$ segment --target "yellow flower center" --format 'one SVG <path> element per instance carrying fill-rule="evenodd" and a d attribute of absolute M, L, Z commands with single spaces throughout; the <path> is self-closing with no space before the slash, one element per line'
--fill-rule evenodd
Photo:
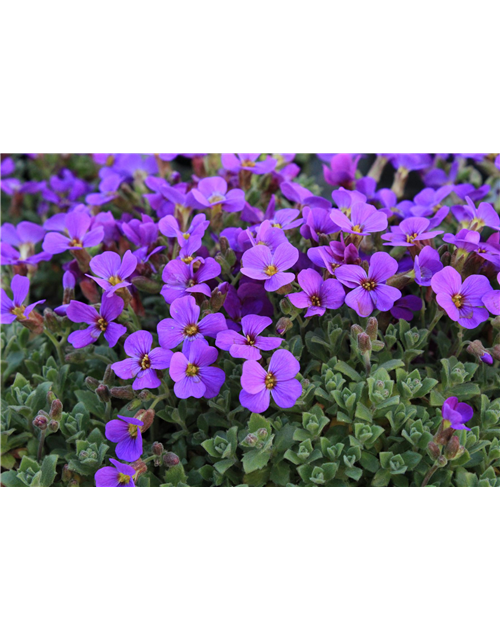
<path fill-rule="evenodd" d="M 256 163 L 250 160 L 245 160 L 241 162 L 243 168 L 244 167 L 255 167 L 256 165 Z"/>
<path fill-rule="evenodd" d="M 187 257 L 182 257 L 181 259 L 184 263 L 189 264 L 193 261 L 194 258 L 191 256 L 185 256 Z"/>
<path fill-rule="evenodd" d="M 69 245 L 71 247 L 78 247 L 82 248 L 83 246 L 82 241 L 77 238 L 73 238 L 75 239 L 72 239 Z"/>
<path fill-rule="evenodd" d="M 193 377 L 199 374 L 199 367 L 195 365 L 190 363 L 187 367 L 186 370 L 186 375 L 190 377 Z"/>
<path fill-rule="evenodd" d="M 105 331 L 108 325 L 108 322 L 102 317 L 100 317 L 97 322 L 97 325 L 101 331 Z"/>
<path fill-rule="evenodd" d="M 253 346 L 255 343 L 255 339 L 251 336 L 248 333 L 246 336 L 246 341 L 248 345 Z"/>
<path fill-rule="evenodd" d="M 184 334 L 189 337 L 193 336 L 198 333 L 198 326 L 195 324 L 188 324 L 184 329 Z"/>
<path fill-rule="evenodd" d="M 140 363 L 141 369 L 145 370 L 151 367 L 150 359 L 148 354 L 145 354 L 142 359 Z"/>
<path fill-rule="evenodd" d="M 188 239 L 190 238 L 190 234 L 186 232 L 187 233 L 183 233 L 183 238 L 187 240 Z"/>
<path fill-rule="evenodd" d="M 462 294 L 458 293 L 452 296 L 452 300 L 455 305 L 457 308 L 461 308 L 464 304 L 464 297 Z"/>
<path fill-rule="evenodd" d="M 352 227 L 352 231 L 360 233 L 362 230 L 361 226 L 359 225 L 355 225 Z"/>
<path fill-rule="evenodd" d="M 108 280 L 111 285 L 114 286 L 119 283 L 123 281 L 121 279 L 119 276 L 115 276 L 113 275 Z"/>
<path fill-rule="evenodd" d="M 411 243 L 413 243 L 416 239 L 418 234 L 416 233 L 415 233 L 411 235 L 407 234 L 406 237 L 406 242 Z"/>
<path fill-rule="evenodd" d="M 282 225 L 279 223 L 273 223 L 272 226 L 276 228 L 282 228 Z"/>
<path fill-rule="evenodd" d="M 136 438 L 137 438 L 138 432 L 138 425 L 132 424 L 133 423 L 128 423 L 128 431 L 131 437 Z"/>
<path fill-rule="evenodd" d="M 211 203 L 209 204 L 212 204 L 223 201 L 224 199 L 224 197 L 220 195 L 213 195 L 207 200 Z"/>
<path fill-rule="evenodd" d="M 310 301 L 313 306 L 321 306 L 321 301 L 318 295 L 313 295 L 310 297 Z"/>
<path fill-rule="evenodd" d="M 267 275 L 272 276 L 278 273 L 278 270 L 276 266 L 274 265 L 269 265 L 264 269 L 264 273 Z"/>
<path fill-rule="evenodd" d="M 361 285 L 365 290 L 370 291 L 374 290 L 376 287 L 376 282 L 372 280 L 366 280 L 362 282 Z"/>
<path fill-rule="evenodd" d="M 267 389 L 273 389 L 276 385 L 276 378 L 273 373 L 270 373 L 270 372 L 266 375 L 265 380 L 265 385 Z"/>
<path fill-rule="evenodd" d="M 11 313 L 16 316 L 20 319 L 25 317 L 24 316 L 25 306 L 23 305 L 19 305 L 21 306 L 15 306 L 15 307 L 11 309 Z"/>
<path fill-rule="evenodd" d="M 128 484 L 130 481 L 130 476 L 122 473 L 119 473 L 118 475 L 118 479 L 119 483 Z"/>

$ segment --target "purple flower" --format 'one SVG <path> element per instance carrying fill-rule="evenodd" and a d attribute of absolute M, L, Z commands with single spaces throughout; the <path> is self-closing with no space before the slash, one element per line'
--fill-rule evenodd
<path fill-rule="evenodd" d="M 415 256 L 414 265 L 415 281 L 421 286 L 430 286 L 433 275 L 443 269 L 443 266 L 440 260 L 438 251 L 429 246 L 425 246 L 419 254 Z"/>
<path fill-rule="evenodd" d="M 171 260 L 165 267 L 162 274 L 162 278 L 165 283 L 161 291 L 166 302 L 170 304 L 177 298 L 188 295 L 191 293 L 202 293 L 210 298 L 211 292 L 209 287 L 205 282 L 218 276 L 221 272 L 221 266 L 217 261 L 210 257 L 205 260 L 199 258 L 187 264 L 181 259 Z"/>
<path fill-rule="evenodd" d="M 444 421 L 443 428 L 450 428 L 458 430 L 471 430 L 464 423 L 472 419 L 473 415 L 473 410 L 471 406 L 466 403 L 458 402 L 458 397 L 449 397 L 444 403 L 442 409 L 442 417 Z"/>
<path fill-rule="evenodd" d="M 242 264 L 241 273 L 255 280 L 265 280 L 264 288 L 268 291 L 275 291 L 294 280 L 294 274 L 284 272 L 295 264 L 299 257 L 299 251 L 294 246 L 287 242 L 279 245 L 273 254 L 267 246 L 261 245 L 255 246 L 244 253 L 242 257 Z"/>
<path fill-rule="evenodd" d="M 352 186 L 354 181 L 357 167 L 360 157 L 359 155 L 353 158 L 351 154 L 335 154 L 330 161 L 330 168 L 323 164 L 323 171 L 325 180 L 328 184 L 336 186 L 339 185 L 349 188 Z"/>
<path fill-rule="evenodd" d="M 13 296 L 13 300 L 10 299 L 4 289 L 0 289 L 1 303 L 1 314 L 0 319 L 2 324 L 10 324 L 16 320 L 26 320 L 36 305 L 44 303 L 45 299 L 37 301 L 25 307 L 24 303 L 29 294 L 30 282 L 28 277 L 19 275 L 15 275 L 11 282 L 11 289 Z"/>
<path fill-rule="evenodd" d="M 240 189 L 234 189 L 227 192 L 228 185 L 224 179 L 220 177 L 213 177 L 209 178 L 204 178 L 199 181 L 197 188 L 191 190 L 188 195 L 187 201 L 189 206 L 193 208 L 211 208 L 221 206 L 224 211 L 231 212 L 241 211 L 245 203 L 245 193 Z"/>
<path fill-rule="evenodd" d="M 138 247 L 148 247 L 152 245 L 157 241 L 158 235 L 158 227 L 151 217 L 144 214 L 143 213 L 141 221 L 135 218 L 131 219 L 127 222 L 122 222 L 121 226 L 123 234 L 127 239 Z"/>
<path fill-rule="evenodd" d="M 334 275 L 336 268 L 342 264 L 354 264 L 359 262 L 359 255 L 357 247 L 353 244 L 346 245 L 343 238 L 339 241 L 331 241 L 328 246 L 311 247 L 307 252 L 308 258 L 317 266 L 321 268 L 326 268 L 330 274 Z"/>
<path fill-rule="evenodd" d="M 429 188 L 423 189 L 414 199 L 415 206 L 411 209 L 414 216 L 429 216 L 436 212 L 442 208 L 441 201 L 449 195 L 453 190 L 453 185 L 446 185 L 436 190 Z M 446 212 L 448 212 L 450 208 L 446 207 Z"/>
<path fill-rule="evenodd" d="M 115 449 L 116 454 L 121 459 L 130 462 L 135 462 L 143 453 L 142 435 L 141 428 L 145 424 L 137 418 L 118 415 L 118 419 L 114 419 L 108 422 L 105 427 L 105 434 L 106 438 L 117 445 Z"/>
<path fill-rule="evenodd" d="M 170 307 L 171 318 L 161 320 L 157 327 L 158 335 L 160 346 L 166 349 L 171 349 L 176 347 L 182 342 L 187 341 L 191 342 L 197 340 L 201 340 L 206 342 L 205 336 L 215 338 L 218 333 L 227 329 L 227 323 L 222 313 L 209 313 L 199 321 L 200 309 L 192 295 L 174 299 Z"/>
<path fill-rule="evenodd" d="M 479 250 L 479 244 L 481 241 L 481 237 L 479 231 L 473 231 L 463 228 L 455 235 L 447 232 L 443 237 L 444 242 L 452 244 L 456 246 L 460 249 L 466 252 L 471 252 Z"/>
<path fill-rule="evenodd" d="M 94 307 L 72 299 L 66 309 L 66 314 L 71 321 L 79 323 L 83 322 L 90 325 L 87 329 L 74 331 L 68 336 L 68 341 L 75 348 L 82 348 L 87 346 L 92 343 L 96 342 L 102 332 L 110 347 L 114 347 L 119 339 L 126 331 L 126 327 L 114 322 L 113 321 L 123 312 L 124 303 L 122 299 L 116 296 L 109 297 L 103 296 L 99 313 Z"/>
<path fill-rule="evenodd" d="M 327 209 L 318 207 L 311 208 L 307 206 L 303 211 L 303 219 L 304 223 L 300 230 L 302 236 L 307 239 L 312 239 L 319 243 L 320 236 L 326 236 L 339 231 L 339 227 L 331 218 Z"/>
<path fill-rule="evenodd" d="M 343 305 L 345 294 L 343 287 L 337 280 L 331 279 L 324 280 L 318 272 L 313 269 L 304 269 L 298 275 L 298 281 L 303 291 L 294 293 L 288 295 L 289 299 L 294 306 L 298 308 L 308 308 L 305 317 L 316 315 L 323 315 L 327 309 L 336 309 Z"/>
<path fill-rule="evenodd" d="M 255 174 L 264 174 L 272 172 L 278 163 L 274 158 L 268 157 L 262 161 L 257 161 L 261 154 L 239 154 L 223 153 L 221 156 L 221 161 L 224 168 L 231 173 L 237 173 L 242 170 L 248 171 Z"/>
<path fill-rule="evenodd" d="M 295 202 L 300 205 L 304 205 L 307 198 L 313 197 L 312 192 L 304 187 L 302 185 L 286 181 L 281 184 L 281 190 L 284 196 L 291 202 Z"/>
<path fill-rule="evenodd" d="M 488 293 L 482 297 L 482 301 L 487 310 L 496 316 L 500 315 L 500 290 L 493 290 Z M 500 285 L 500 273 L 497 274 L 497 279 Z"/>
<path fill-rule="evenodd" d="M 408 172 L 411 171 L 424 169 L 430 166 L 432 162 L 430 154 L 388 154 L 388 158 L 396 169 L 403 169 Z"/>
<path fill-rule="evenodd" d="M 393 246 L 406 246 L 410 247 L 443 233 L 441 230 L 427 231 L 430 224 L 428 219 L 421 217 L 410 217 L 402 221 L 399 226 L 392 226 L 390 233 L 384 234 L 380 237 L 385 240 L 384 245 Z"/>
<path fill-rule="evenodd" d="M 486 226 L 498 230 L 500 229 L 500 219 L 493 206 L 489 203 L 482 202 L 477 209 L 469 196 L 466 196 L 467 205 L 459 205 L 452 207 L 452 212 L 459 221 L 470 230 L 480 231 Z"/>
<path fill-rule="evenodd" d="M 106 251 L 90 260 L 90 269 L 100 277 L 90 275 L 86 276 L 92 279 L 103 288 L 109 298 L 113 296 L 114 292 L 119 289 L 125 287 L 129 287 L 133 284 L 125 279 L 132 274 L 136 268 L 137 264 L 137 258 L 129 249 L 121 259 L 119 255 L 112 251 Z"/>
<path fill-rule="evenodd" d="M 414 312 L 422 310 L 422 300 L 418 296 L 412 295 L 407 295 L 397 300 L 394 306 L 390 311 L 392 316 L 398 319 L 403 319 L 409 322 L 413 319 Z"/>
<path fill-rule="evenodd" d="M 135 485 L 133 478 L 136 472 L 134 468 L 130 466 L 120 462 L 115 459 L 110 458 L 110 461 L 115 468 L 111 467 L 103 467 L 96 472 L 95 477 L 96 487 L 134 487 Z"/>
<path fill-rule="evenodd" d="M 473 329 L 488 318 L 489 312 L 483 306 L 482 298 L 493 290 L 486 276 L 480 275 L 470 275 L 463 283 L 460 274 L 453 267 L 447 266 L 433 276 L 431 282 L 431 286 L 436 295 L 437 302 L 446 312 L 451 319 L 458 322 L 462 326 L 469 329 Z"/>
<path fill-rule="evenodd" d="M 371 257 L 368 275 L 362 267 L 355 265 L 343 265 L 337 268 L 335 275 L 340 282 L 353 290 L 347 294 L 344 302 L 362 317 L 367 317 L 373 312 L 374 308 L 384 311 L 390 310 L 394 304 L 402 295 L 400 291 L 394 287 L 384 284 L 386 280 L 395 274 L 399 268 L 396 260 L 384 252 L 377 252 Z"/>
<path fill-rule="evenodd" d="M 361 202 L 355 202 L 352 206 L 351 213 L 351 217 L 349 218 L 339 210 L 333 209 L 330 215 L 333 222 L 344 232 L 359 235 L 369 235 L 375 232 L 381 231 L 387 228 L 387 216 L 372 205 Z"/>
<path fill-rule="evenodd" d="M 136 378 L 132 385 L 133 390 L 138 390 L 146 388 L 152 389 L 160 386 L 161 382 L 155 370 L 164 370 L 169 367 L 172 356 L 172 351 L 159 347 L 152 349 L 153 337 L 148 331 L 140 330 L 130 335 L 125 341 L 124 349 L 129 358 L 111 365 L 112 369 L 119 378 L 124 379 Z"/>
<path fill-rule="evenodd" d="M 283 230 L 272 226 L 270 220 L 264 220 L 256 229 L 255 238 L 249 229 L 242 231 L 238 236 L 238 244 L 245 250 L 253 246 L 262 245 L 269 247 L 273 253 L 280 244 L 288 242 Z"/>
<path fill-rule="evenodd" d="M 96 227 L 89 231 L 92 218 L 87 212 L 86 207 L 82 206 L 76 208 L 72 213 L 64 214 L 64 220 L 60 219 L 57 222 L 61 221 L 65 230 L 67 235 L 55 232 L 50 232 L 45 236 L 43 244 L 43 250 L 51 254 L 58 254 L 68 250 L 77 250 L 98 245 L 102 240 L 104 236 L 104 231 L 103 227 Z"/>
<path fill-rule="evenodd" d="M 247 360 L 258 360 L 262 357 L 260 351 L 268 351 L 276 349 L 280 346 L 283 341 L 281 338 L 269 337 L 264 337 L 260 336 L 261 332 L 272 323 L 271 318 L 250 314 L 242 318 L 242 331 L 243 335 L 233 330 L 226 330 L 219 333 L 216 339 L 216 346 L 221 350 L 229 351 L 230 355 L 236 358 L 243 358 Z"/>
<path fill-rule="evenodd" d="M 225 374 L 222 369 L 210 366 L 217 360 L 218 352 L 216 348 L 209 346 L 203 339 L 185 344 L 185 349 L 181 352 L 174 353 L 170 364 L 170 376 L 175 383 L 174 392 L 178 398 L 200 397 L 211 398 L 217 396 L 225 379 Z"/>
<path fill-rule="evenodd" d="M 205 214 L 197 214 L 193 219 L 188 229 L 182 233 L 177 220 L 173 215 L 168 215 L 162 218 L 159 222 L 159 228 L 162 234 L 168 237 L 177 238 L 180 246 L 183 247 L 190 241 L 191 245 L 192 251 L 196 251 L 201 245 L 204 234 L 210 223 L 206 218 Z"/>
<path fill-rule="evenodd" d="M 345 189 L 342 187 L 332 192 L 332 198 L 335 203 L 337 208 L 348 217 L 350 217 L 352 208 L 355 203 L 366 203 L 366 196 L 363 194 L 355 190 L 351 191 Z"/>
<path fill-rule="evenodd" d="M 1 237 L 0 264 L 4 265 L 15 264 L 35 264 L 44 260 L 50 260 L 52 256 L 50 253 L 44 252 L 34 256 L 35 245 L 43 239 L 46 233 L 45 229 L 39 225 L 28 221 L 23 221 L 16 226 L 6 222 L 1 228 Z"/>
<path fill-rule="evenodd" d="M 116 197 L 118 188 L 125 181 L 131 181 L 137 172 L 148 174 L 154 174 L 158 172 L 155 156 L 146 154 L 110 154 L 104 161 L 107 165 L 98 172 L 101 179 L 99 187 L 99 193 L 94 193 L 87 196 L 85 201 L 89 204 L 98 206 L 112 200 Z"/>
<path fill-rule="evenodd" d="M 271 396 L 277 405 L 282 408 L 292 408 L 302 392 L 302 385 L 295 378 L 300 369 L 300 363 L 288 350 L 280 349 L 272 355 L 267 372 L 256 360 L 248 360 L 244 362 L 241 380 L 242 390 L 239 397 L 241 405 L 255 413 L 262 413 L 268 409 Z"/>

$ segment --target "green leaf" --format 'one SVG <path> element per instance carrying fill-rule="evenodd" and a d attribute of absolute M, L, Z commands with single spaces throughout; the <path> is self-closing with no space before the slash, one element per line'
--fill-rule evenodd
<path fill-rule="evenodd" d="M 266 466 L 269 461 L 271 454 L 270 450 L 266 451 L 253 449 L 243 455 L 242 461 L 245 474 L 249 474 Z"/>
<path fill-rule="evenodd" d="M 51 486 L 56 476 L 56 468 L 58 457 L 57 455 L 47 455 L 42 462 L 41 471 L 40 486 L 45 487 Z"/>

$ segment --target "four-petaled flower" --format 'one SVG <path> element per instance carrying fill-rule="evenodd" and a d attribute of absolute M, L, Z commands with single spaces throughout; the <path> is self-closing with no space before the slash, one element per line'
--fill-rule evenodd
<path fill-rule="evenodd" d="M 195 209 L 219 207 L 228 212 L 237 212 L 243 209 L 245 202 L 245 195 L 242 189 L 233 189 L 227 193 L 228 184 L 222 177 L 211 177 L 200 180 L 196 188 L 192 189 L 189 193 L 187 199 L 187 205 Z"/>
<path fill-rule="evenodd" d="M 350 234 L 359 235 L 363 236 L 386 229 L 388 224 L 386 214 L 378 210 L 372 205 L 367 204 L 363 202 L 355 202 L 352 206 L 350 218 L 344 213 L 334 208 L 330 215 L 332 221 L 343 231 Z"/>
<path fill-rule="evenodd" d="M 100 335 L 104 332 L 104 336 L 110 347 L 114 347 L 119 339 L 126 332 L 127 328 L 113 321 L 120 315 L 123 310 L 124 304 L 123 300 L 117 296 L 108 297 L 103 296 L 99 312 L 93 307 L 72 299 L 65 310 L 68 318 L 74 322 L 80 323 L 83 322 L 90 325 L 87 329 L 74 331 L 68 337 L 68 342 L 75 348 L 82 348 L 87 346 L 92 343 L 96 342 Z"/>
<path fill-rule="evenodd" d="M 299 257 L 299 250 L 287 242 L 279 245 L 273 254 L 267 245 L 259 245 L 251 248 L 243 254 L 241 272 L 245 275 L 255 280 L 265 280 L 264 288 L 268 291 L 275 291 L 287 284 L 291 283 L 295 278 L 294 274 L 289 273 L 285 273 L 285 271 L 295 265 Z"/>
<path fill-rule="evenodd" d="M 122 463 L 115 459 L 111 458 L 109 460 L 114 467 L 104 467 L 98 470 L 95 474 L 95 479 L 96 487 L 134 487 L 135 484 L 133 479 L 136 473 L 135 469 L 129 465 Z"/>
<path fill-rule="evenodd" d="M 271 396 L 277 405 L 282 408 L 292 408 L 302 392 L 302 385 L 295 377 L 300 369 L 300 363 L 288 350 L 280 349 L 272 355 L 267 372 L 256 360 L 248 360 L 244 362 L 241 380 L 242 390 L 239 397 L 241 405 L 255 413 L 262 413 L 268 409 Z"/>
<path fill-rule="evenodd" d="M 0 319 L 2 324 L 10 324 L 16 320 L 26 320 L 36 305 L 44 303 L 45 299 L 37 301 L 25 307 L 24 303 L 29 294 L 30 282 L 28 277 L 19 275 L 15 275 L 11 282 L 11 290 L 14 298 L 11 300 L 3 289 L 0 290 L 1 302 L 1 315 Z"/>
<path fill-rule="evenodd" d="M 232 357 L 239 358 L 243 358 L 247 360 L 259 360 L 262 354 L 259 351 L 270 351 L 278 348 L 283 341 L 281 338 L 273 337 L 264 337 L 260 336 L 261 332 L 272 323 L 271 318 L 253 314 L 249 314 L 242 318 L 241 322 L 242 326 L 242 334 L 230 329 L 218 333 L 216 340 L 216 345 L 218 348 L 229 352 Z"/>
<path fill-rule="evenodd" d="M 471 406 L 466 403 L 458 402 L 458 397 L 449 397 L 444 403 L 442 409 L 442 417 L 444 422 L 443 427 L 446 428 L 450 428 L 458 430 L 471 430 L 464 423 L 469 421 L 473 416 L 473 410 Z"/>
<path fill-rule="evenodd" d="M 224 168 L 231 173 L 237 173 L 240 171 L 245 170 L 257 174 L 264 174 L 272 172 L 277 164 L 277 160 L 268 156 L 264 161 L 257 161 L 261 154 L 257 153 L 256 154 L 242 153 L 238 154 L 224 153 L 221 156 L 221 161 Z"/>
<path fill-rule="evenodd" d="M 336 279 L 330 279 L 324 280 L 318 272 L 313 269 L 304 269 L 298 275 L 298 281 L 303 291 L 289 294 L 288 297 L 291 303 L 298 308 L 308 308 L 305 317 L 309 317 L 315 315 L 323 315 L 327 309 L 336 309 L 343 305 L 345 296 L 345 292 L 341 284 Z"/>
<path fill-rule="evenodd" d="M 69 214 L 61 214 L 62 218 L 55 216 L 47 221 L 44 228 L 49 229 L 54 227 L 61 231 L 65 231 L 66 235 L 60 232 L 52 231 L 46 234 L 43 243 L 43 251 L 53 254 L 58 254 L 68 250 L 80 250 L 84 248 L 93 247 L 100 244 L 104 236 L 104 228 L 101 226 L 94 227 L 89 231 L 92 219 L 85 206 L 81 205 Z"/>
<path fill-rule="evenodd" d="M 135 391 L 146 388 L 152 389 L 160 386 L 161 382 L 155 370 L 164 370 L 169 367 L 172 357 L 172 351 L 159 347 L 152 349 L 152 345 L 153 339 L 151 334 L 144 330 L 139 330 L 132 334 L 125 340 L 124 349 L 129 358 L 115 363 L 111 365 L 112 369 L 119 378 L 124 379 L 128 379 L 135 378 L 132 387 Z"/>
<path fill-rule="evenodd" d="M 105 434 L 106 438 L 117 445 L 115 449 L 116 454 L 119 458 L 128 462 L 135 462 L 142 455 L 143 449 L 141 429 L 145 424 L 137 418 L 118 415 L 116 419 L 110 420 L 105 427 Z"/>
<path fill-rule="evenodd" d="M 166 302 L 170 304 L 176 299 L 180 297 L 189 295 L 191 293 L 202 293 L 208 297 L 212 294 L 210 288 L 205 282 L 217 277 L 221 272 L 221 266 L 217 261 L 210 257 L 205 260 L 201 258 L 191 261 L 187 264 L 181 259 L 171 260 L 165 267 L 162 274 L 162 278 L 165 283 L 161 291 Z"/>
<path fill-rule="evenodd" d="M 390 310 L 394 304 L 402 295 L 400 291 L 394 287 L 385 284 L 386 280 L 397 272 L 398 264 L 396 260 L 384 252 L 377 252 L 371 257 L 368 275 L 360 265 L 342 265 L 336 269 L 335 274 L 340 282 L 353 290 L 348 293 L 344 302 L 362 317 L 368 317 L 375 308 L 384 311 Z"/>
<path fill-rule="evenodd" d="M 183 351 L 174 353 L 171 360 L 169 373 L 174 383 L 174 393 L 179 398 L 200 397 L 212 398 L 218 395 L 226 376 L 222 369 L 210 366 L 217 360 L 218 352 L 216 348 L 209 346 L 205 341 L 197 340 L 185 344 Z"/>
<path fill-rule="evenodd" d="M 108 297 L 113 296 L 114 292 L 120 288 L 132 286 L 132 283 L 125 280 L 135 271 L 137 264 L 137 257 L 128 249 L 121 260 L 119 255 L 112 251 L 106 251 L 90 260 L 90 269 L 100 277 L 90 275 L 86 276 L 92 279 L 103 288 Z"/>
<path fill-rule="evenodd" d="M 411 247 L 426 240 L 433 238 L 445 232 L 439 230 L 427 231 L 430 222 L 427 218 L 419 217 L 411 217 L 403 220 L 399 226 L 391 226 L 391 232 L 380 236 L 385 240 L 384 245 L 393 246 L 406 246 Z"/>

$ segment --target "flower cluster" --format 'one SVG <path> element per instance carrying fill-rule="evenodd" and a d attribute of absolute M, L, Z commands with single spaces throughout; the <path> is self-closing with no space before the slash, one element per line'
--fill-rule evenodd
<path fill-rule="evenodd" d="M 341 313 L 351 324 L 374 315 L 385 328 L 399 318 L 411 321 L 419 313 L 432 332 L 444 315 L 458 325 L 456 353 L 470 343 L 462 330 L 475 330 L 492 316 L 500 316 L 500 220 L 488 184 L 480 188 L 464 180 L 467 155 L 380 154 L 364 176 L 365 157 L 346 154 L 318 154 L 327 188 L 322 191 L 301 178 L 301 163 L 291 154 L 185 154 L 179 167 L 192 166 L 192 174 L 174 168 L 178 154 L 96 154 L 90 158 L 96 176 L 87 181 L 66 167 L 43 180 L 22 181 L 17 175 L 15 157 L 2 161 L 2 189 L 12 201 L 13 220 L 27 198 L 32 206 L 29 220 L 1 225 L 1 263 L 4 267 L 1 324 L 20 323 L 36 334 L 44 331 L 67 362 L 86 362 L 77 355 L 94 353 L 109 364 L 109 372 L 123 382 L 113 397 L 140 392 L 155 402 L 192 398 L 225 406 L 225 394 L 236 387 L 241 408 L 254 412 L 301 410 L 314 366 L 301 352 L 307 333 L 328 325 L 320 323 Z M 116 410 L 102 391 L 107 406 L 106 439 L 115 445 L 115 456 L 128 463 L 137 463 L 143 454 L 143 421 Z M 30 284 L 46 262 L 62 284 L 62 302 L 45 311 L 44 319 L 34 309 L 46 300 L 29 303 Z M 100 469 L 95 476 L 97 486 L 133 486 L 142 469 L 111 459 L 113 466 Z M 443 405 L 443 421 L 453 430 L 465 429 L 473 409 L 450 397 Z M 380 340 L 362 329 L 355 342 L 365 363 Z M 472 159 L 499 173 L 497 157 L 481 153 Z M 408 175 L 413 172 L 421 188 L 405 197 Z M 493 364 L 492 344 L 476 355 L 482 363 Z M 382 181 L 382 170 L 392 166 L 395 181 L 390 189 Z M 68 329 L 59 342 L 50 328 L 59 321 Z"/>

